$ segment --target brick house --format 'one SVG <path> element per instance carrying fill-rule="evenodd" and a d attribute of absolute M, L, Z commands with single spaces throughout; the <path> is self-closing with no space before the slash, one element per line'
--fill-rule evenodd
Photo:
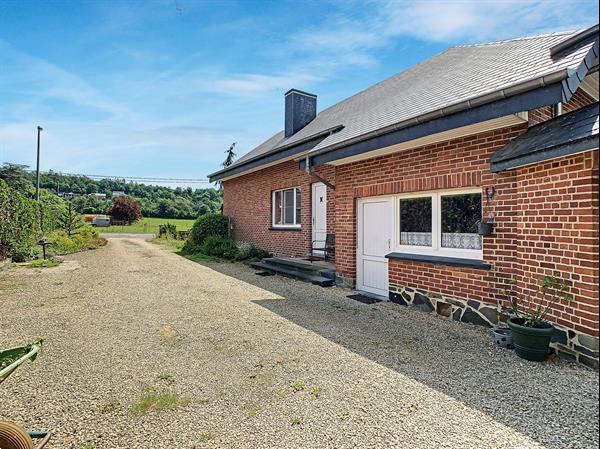
<path fill-rule="evenodd" d="M 598 267 L 599 236 L 598 231 L 598 25 L 591 29 L 452 48 L 318 113 L 316 96 L 294 89 L 285 94 L 285 128 L 226 168 L 210 175 L 211 181 L 224 181 L 224 213 L 230 217 L 236 240 L 251 242 L 279 256 L 305 258 L 314 242 L 324 240 L 327 234 L 334 235 L 336 283 L 465 322 L 495 326 L 507 279 L 516 281 L 516 292 L 526 300 L 540 276 L 559 273 L 569 284 L 574 301 L 554 308 L 549 317 L 558 327 L 553 346 L 563 355 L 597 368 L 599 324 Z M 478 226 L 490 222 L 493 231 L 482 236 Z"/>

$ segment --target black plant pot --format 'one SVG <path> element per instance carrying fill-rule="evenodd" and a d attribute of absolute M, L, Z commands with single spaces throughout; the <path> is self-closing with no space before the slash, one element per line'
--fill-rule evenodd
<path fill-rule="evenodd" d="M 507 323 L 512 332 L 512 341 L 516 354 L 521 358 L 532 361 L 545 361 L 550 353 L 549 346 L 555 328 L 552 324 L 545 322 L 542 327 L 535 328 L 524 326 L 522 320 L 515 318 L 510 318 Z"/>
<path fill-rule="evenodd" d="M 478 231 L 479 235 L 484 236 L 488 236 L 492 234 L 493 228 L 493 223 L 486 223 L 484 222 L 479 224 L 479 229 Z"/>

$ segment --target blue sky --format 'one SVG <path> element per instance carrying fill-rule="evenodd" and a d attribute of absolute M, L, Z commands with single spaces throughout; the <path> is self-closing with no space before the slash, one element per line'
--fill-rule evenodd
<path fill-rule="evenodd" d="M 238 153 L 245 153 L 283 127 L 283 93 L 293 87 L 317 94 L 319 111 L 455 44 L 481 42 L 546 32 L 587 27 L 599 21 L 597 1 L 574 1 L 565 9 L 562 1 L 360 1 L 202 1 L 180 0 L 135 1 L 28 1 L 4 0 L 0 2 L 0 161 L 35 165 L 36 126 L 44 127 L 42 168 L 79 173 L 137 176 L 202 178 L 219 167 L 231 142 L 238 141 Z"/>

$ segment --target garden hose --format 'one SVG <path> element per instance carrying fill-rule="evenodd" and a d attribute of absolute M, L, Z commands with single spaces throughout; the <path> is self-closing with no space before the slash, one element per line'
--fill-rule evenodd
<path fill-rule="evenodd" d="M 25 430 L 16 424 L 5 421 L 0 421 L 0 449 L 34 449 L 33 441 Z"/>

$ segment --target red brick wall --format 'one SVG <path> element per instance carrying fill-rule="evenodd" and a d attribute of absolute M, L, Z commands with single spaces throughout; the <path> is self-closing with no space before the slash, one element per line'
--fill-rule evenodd
<path fill-rule="evenodd" d="M 252 243 L 277 255 L 286 256 L 303 257 L 308 255 L 311 243 L 311 184 L 318 181 L 298 169 L 298 162 L 288 161 L 283 163 L 228 180 L 224 181 L 224 214 L 232 219 L 234 237 L 240 241 Z M 272 221 L 271 203 L 272 199 L 272 191 L 290 187 L 301 187 L 301 230 L 278 230 L 270 229 Z M 335 198 L 334 191 L 328 188 L 327 221 L 329 230 L 333 231 L 335 224 Z M 330 182 L 335 184 L 335 168 L 331 166 L 322 166 L 315 171 Z"/>
<path fill-rule="evenodd" d="M 563 104 L 562 109 L 563 113 L 567 113 L 581 108 L 595 102 L 596 101 L 592 97 L 582 90 L 578 89 L 572 97 L 568 103 Z"/>
<path fill-rule="evenodd" d="M 355 279 L 356 198 L 383 195 L 476 186 L 496 188 L 496 196 L 490 209 L 495 213 L 495 226 L 493 236 L 485 237 L 483 245 L 484 260 L 493 266 L 490 271 L 394 260 L 389 260 L 389 281 L 391 286 L 400 286 L 495 304 L 507 301 L 503 291 L 509 278 L 519 282 L 519 294 L 529 297 L 532 285 L 521 285 L 525 279 L 539 280 L 544 274 L 558 274 L 572 285 L 571 292 L 576 298 L 569 306 L 558 306 L 551 317 L 557 323 L 594 336 L 598 334 L 598 151 L 590 152 L 494 175 L 489 170 L 489 158 L 495 151 L 526 130 L 525 126 L 516 126 L 337 167 L 337 197 L 338 213 L 336 225 L 337 244 L 336 269 L 347 280 Z"/>
<path fill-rule="evenodd" d="M 336 270 L 347 279 L 355 279 L 355 247 L 356 221 L 354 213 L 356 198 L 371 196 L 478 186 L 496 188 L 496 197 L 490 210 L 494 210 L 496 223 L 494 235 L 484 238 L 484 259 L 494 266 L 494 271 L 443 267 L 390 259 L 389 266 L 390 283 L 450 295 L 464 296 L 469 291 L 469 298 L 489 301 L 499 297 L 501 278 L 509 277 L 515 270 L 516 194 L 516 178 L 514 172 L 493 174 L 489 171 L 489 159 L 491 154 L 525 131 L 526 124 L 491 131 L 428 146 L 337 167 L 336 176 L 337 183 L 336 198 L 338 212 L 336 224 Z"/>
<path fill-rule="evenodd" d="M 598 150 L 595 150 L 522 168 L 517 171 L 518 219 L 517 259 L 519 263 L 518 286 L 522 298 L 529 298 L 536 285 L 532 280 L 557 273 L 571 285 L 570 292 L 575 298 L 569 305 L 557 305 L 551 314 L 552 321 L 590 335 L 598 336 L 598 322 L 599 306 L 598 301 L 599 265 L 598 246 Z"/>

